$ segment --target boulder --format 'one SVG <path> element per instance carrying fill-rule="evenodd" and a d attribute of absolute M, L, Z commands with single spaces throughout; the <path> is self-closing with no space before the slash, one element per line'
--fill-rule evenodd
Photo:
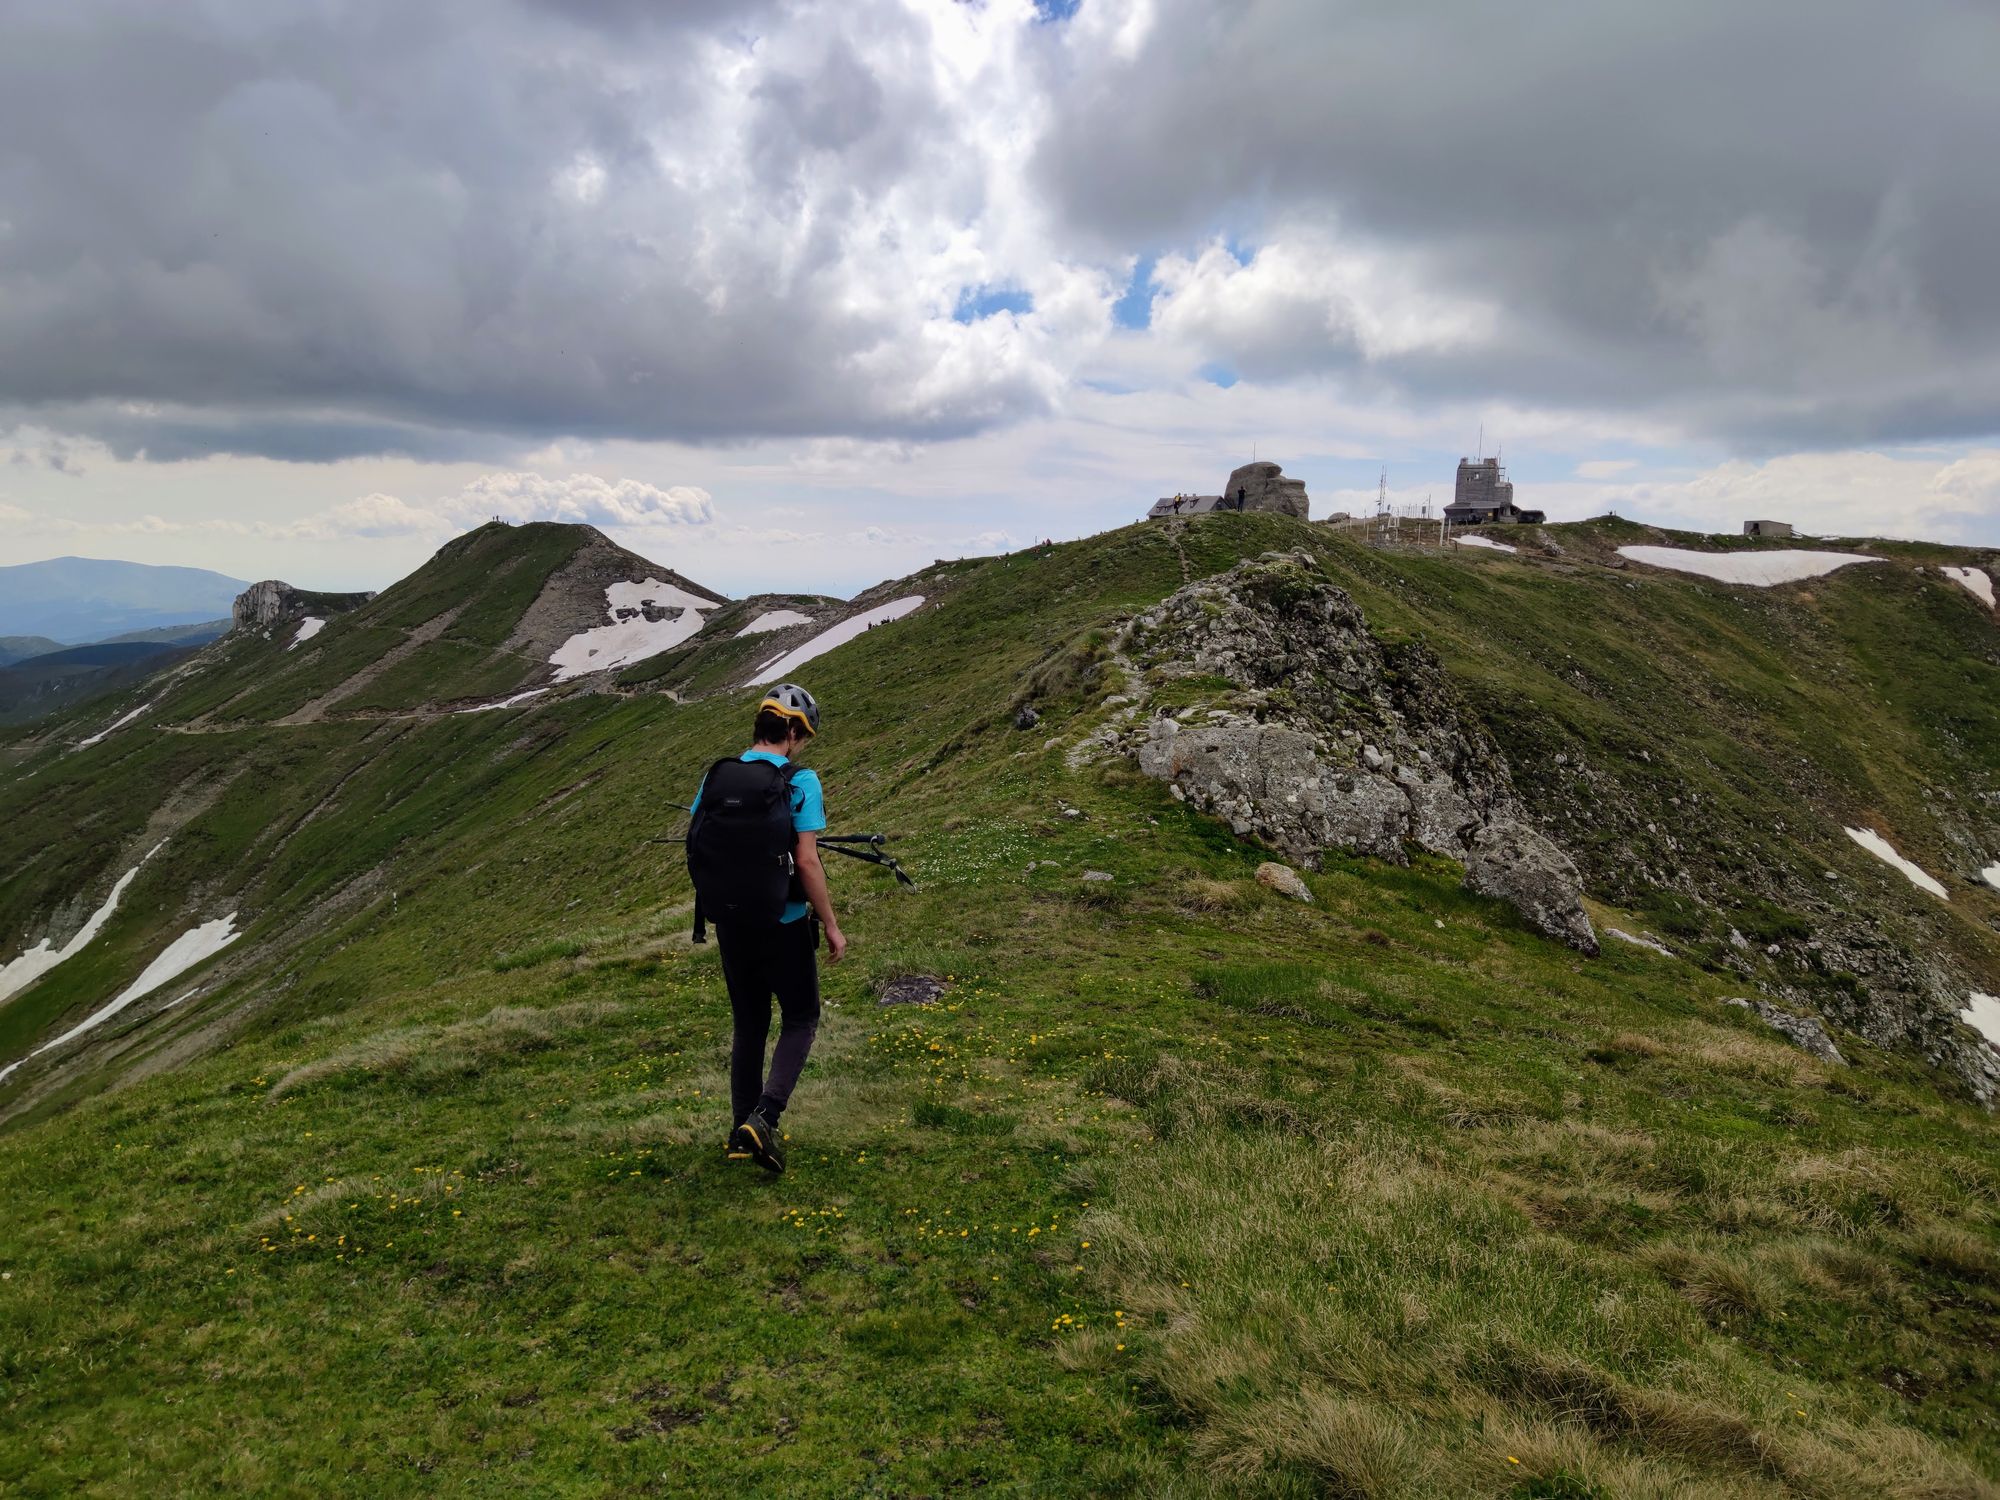
<path fill-rule="evenodd" d="M 1232 471 L 1224 488 L 1217 510 L 1277 511 L 1305 521 L 1310 513 L 1304 481 L 1283 476 L 1280 465 L 1266 460 L 1243 465 Z"/>
<path fill-rule="evenodd" d="M 1257 882 L 1278 893 L 1297 901 L 1310 904 L 1314 899 L 1309 888 L 1298 873 L 1286 865 L 1266 861 L 1257 867 L 1254 877 Z"/>
<path fill-rule="evenodd" d="M 1522 823 L 1502 818 L 1481 826 L 1474 835 L 1466 859 L 1466 886 L 1476 892 L 1508 902 L 1538 931 L 1593 957 L 1600 949 L 1593 928 L 1581 905 L 1581 882 L 1573 861 L 1547 837 Z"/>
<path fill-rule="evenodd" d="M 1723 1001 L 1725 1005 L 1748 1009 L 1799 1048 L 1828 1063 L 1845 1066 L 1845 1060 L 1818 1018 L 1787 1012 L 1767 1001 L 1731 998 Z"/>

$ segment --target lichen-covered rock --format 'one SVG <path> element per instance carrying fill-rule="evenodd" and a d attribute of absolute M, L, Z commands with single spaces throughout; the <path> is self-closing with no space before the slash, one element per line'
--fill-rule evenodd
<path fill-rule="evenodd" d="M 1259 865 L 1254 873 L 1255 880 L 1266 887 L 1293 900 L 1310 904 L 1314 899 L 1308 886 L 1297 872 L 1286 865 L 1267 861 Z"/>
<path fill-rule="evenodd" d="M 1820 1021 L 1815 1017 L 1800 1015 L 1782 1009 L 1767 1001 L 1733 998 L 1723 1001 L 1727 1005 L 1748 1009 L 1798 1047 L 1828 1063 L 1845 1066 L 1845 1060 Z"/>
<path fill-rule="evenodd" d="M 1512 904 L 1538 930 L 1588 954 L 1597 954 L 1598 944 L 1592 925 L 1580 904 L 1580 882 L 1573 862 L 1544 835 L 1520 822 L 1502 818 L 1483 825 L 1475 833 L 1465 860 L 1467 888 Z"/>
<path fill-rule="evenodd" d="M 1121 749 L 1189 804 L 1224 820 L 1238 836 L 1259 838 L 1298 863 L 1314 869 L 1327 849 L 1342 849 L 1401 863 L 1408 843 L 1465 861 L 1469 886 L 1513 903 L 1537 929 L 1590 955 L 1598 951 L 1573 862 L 1528 822 L 1499 749 L 1461 704 L 1438 659 L 1419 643 L 1392 647 L 1374 636 L 1356 603 L 1308 555 L 1273 553 L 1188 585 L 1133 622 L 1119 648 L 1130 659 L 1132 690 L 1175 678 L 1214 677 L 1229 684 L 1208 703 L 1136 717 L 1100 731 L 1098 742 Z"/>

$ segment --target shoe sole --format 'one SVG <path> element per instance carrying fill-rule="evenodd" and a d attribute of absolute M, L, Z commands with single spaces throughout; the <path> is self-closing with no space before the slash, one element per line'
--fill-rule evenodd
<path fill-rule="evenodd" d="M 739 1128 L 739 1133 L 747 1137 L 752 1145 L 748 1155 L 757 1162 L 760 1167 L 774 1174 L 781 1174 L 784 1170 L 783 1161 L 774 1159 L 769 1153 L 769 1148 L 755 1127 L 747 1123 Z"/>

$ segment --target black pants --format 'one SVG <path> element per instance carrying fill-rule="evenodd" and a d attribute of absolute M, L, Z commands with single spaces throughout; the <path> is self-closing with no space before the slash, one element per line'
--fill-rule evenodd
<path fill-rule="evenodd" d="M 815 1040 L 820 1008 L 816 955 L 819 925 L 811 914 L 797 921 L 771 927 L 716 928 L 716 936 L 734 1021 L 731 1061 L 731 1100 L 736 1124 L 761 1104 L 774 1121 L 786 1106 Z M 772 996 L 776 995 L 782 1023 L 767 1077 L 764 1072 L 764 1047 L 769 1034 Z"/>

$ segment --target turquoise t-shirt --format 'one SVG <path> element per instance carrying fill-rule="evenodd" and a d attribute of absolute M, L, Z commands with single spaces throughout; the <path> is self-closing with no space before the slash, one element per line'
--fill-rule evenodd
<path fill-rule="evenodd" d="M 828 827 L 822 785 L 815 771 L 802 767 L 794 775 L 791 782 L 792 821 L 795 833 L 817 833 Z M 742 761 L 761 761 L 777 766 L 785 766 L 788 758 L 772 751 L 748 750 L 737 757 Z M 802 919 L 811 908 L 806 901 L 787 902 L 781 922 L 789 923 Z M 699 806 L 700 794 L 699 789 L 690 811 Z"/>

